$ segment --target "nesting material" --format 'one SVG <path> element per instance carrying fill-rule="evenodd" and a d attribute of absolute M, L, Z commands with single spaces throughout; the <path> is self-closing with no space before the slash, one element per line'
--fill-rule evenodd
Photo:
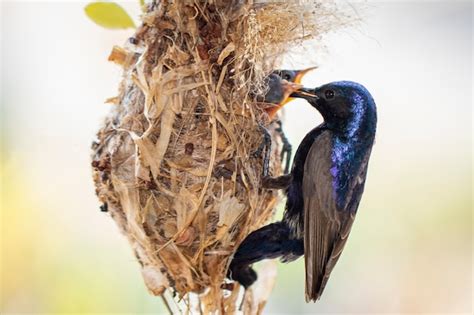
<path fill-rule="evenodd" d="M 314 38 L 329 29 L 328 20 L 322 18 L 337 7 L 319 3 L 255 3 L 251 1 L 210 0 L 206 1 L 163 1 L 152 2 L 142 17 L 143 23 L 124 47 L 114 47 L 109 59 L 123 67 L 124 73 L 118 96 L 106 100 L 114 106 L 98 134 L 98 140 L 93 145 L 93 174 L 98 196 L 129 241 L 140 264 L 146 285 L 152 294 L 161 295 L 168 289 L 179 299 L 186 300 L 191 292 L 196 293 L 200 312 L 234 313 L 239 285 L 225 285 L 225 278 L 230 259 L 237 247 L 249 233 L 268 222 L 278 201 L 278 194 L 261 188 L 263 156 L 252 155 L 262 142 L 262 133 L 257 123 L 270 124 L 261 104 L 254 103 L 254 95 L 264 92 L 263 78 L 276 67 L 283 52 L 305 39 Z M 244 308 L 248 314 L 260 312 L 271 289 L 273 276 L 266 276 L 262 270 L 260 276 L 265 282 L 256 297 L 246 293 L 248 302 Z M 274 141 L 271 164 L 271 174 L 281 175 L 278 139 L 272 131 Z M 341 24 L 332 20 L 334 26 Z"/>

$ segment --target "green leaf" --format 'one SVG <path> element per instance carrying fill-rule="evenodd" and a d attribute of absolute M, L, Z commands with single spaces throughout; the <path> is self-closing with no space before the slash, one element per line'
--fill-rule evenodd
<path fill-rule="evenodd" d="M 109 2 L 95 2 L 88 4 L 85 8 L 85 12 L 88 17 L 94 22 L 99 25 L 106 28 L 113 29 L 119 29 L 134 28 L 135 26 L 134 22 L 128 14 L 122 7 L 115 3 Z"/>

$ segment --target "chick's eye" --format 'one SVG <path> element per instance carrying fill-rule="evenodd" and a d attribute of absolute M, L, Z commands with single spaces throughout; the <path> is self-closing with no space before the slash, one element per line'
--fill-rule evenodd
<path fill-rule="evenodd" d="M 334 98 L 335 94 L 333 90 L 326 90 L 325 93 L 325 97 L 326 99 L 330 99 Z"/>

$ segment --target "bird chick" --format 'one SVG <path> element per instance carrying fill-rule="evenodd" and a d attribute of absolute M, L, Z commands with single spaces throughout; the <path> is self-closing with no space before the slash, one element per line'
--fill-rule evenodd
<path fill-rule="evenodd" d="M 290 95 L 302 87 L 300 84 L 303 76 L 317 67 L 313 67 L 301 70 L 276 70 L 266 77 L 265 82 L 267 86 L 266 93 L 261 95 L 257 95 L 256 99 L 260 104 L 264 104 L 264 109 L 270 120 L 277 125 L 275 130 L 279 135 L 283 144 L 281 155 L 282 162 L 286 156 L 284 173 L 287 174 L 289 171 L 290 162 L 292 151 L 292 147 L 287 138 L 282 128 L 282 124 L 281 120 L 277 118 L 275 119 L 277 112 L 282 109 L 282 107 L 295 98 L 290 97 Z M 266 155 L 264 158 L 264 176 L 268 176 L 268 167 L 271 144 L 271 137 L 267 129 L 262 125 L 260 125 L 264 138 L 262 143 L 256 151 L 254 155 L 259 155 L 266 148 Z"/>

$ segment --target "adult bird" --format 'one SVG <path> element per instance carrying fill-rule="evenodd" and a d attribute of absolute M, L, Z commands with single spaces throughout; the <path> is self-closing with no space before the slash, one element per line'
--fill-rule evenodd
<path fill-rule="evenodd" d="M 231 278 L 237 281 L 247 288 L 256 280 L 257 275 L 250 265 L 263 259 L 282 257 L 283 262 L 289 262 L 305 254 L 306 284 L 305 291 L 306 301 L 320 299 L 331 272 L 340 256 L 346 242 L 358 208 L 364 188 L 368 163 L 375 136 L 377 116 L 375 103 L 369 92 L 360 84 L 347 81 L 328 83 L 315 89 L 302 89 L 290 96 L 304 98 L 323 115 L 324 122 L 309 132 L 302 141 L 297 150 L 290 175 L 268 180 L 266 186 L 276 188 L 286 188 L 287 201 L 282 221 L 267 225 L 251 233 L 238 248 L 230 265 L 229 273 Z"/>

